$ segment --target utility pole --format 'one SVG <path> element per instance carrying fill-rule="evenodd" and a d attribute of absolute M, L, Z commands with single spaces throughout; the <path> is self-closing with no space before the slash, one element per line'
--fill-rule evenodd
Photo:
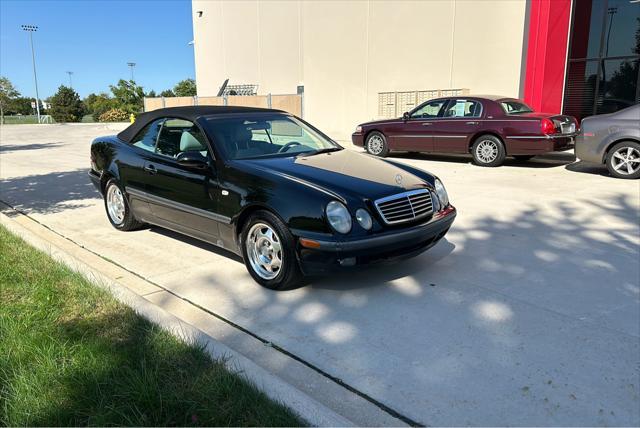
<path fill-rule="evenodd" d="M 73 88 L 72 83 L 72 76 L 74 72 L 72 71 L 66 71 L 66 72 L 69 76 L 69 87 L 72 88 Z"/>
<path fill-rule="evenodd" d="M 21 25 L 22 29 L 28 32 L 29 34 L 32 57 L 33 69 L 35 86 L 36 96 L 36 105 L 37 117 L 38 123 L 42 123 L 41 122 L 39 103 L 39 99 L 36 68 L 35 53 L 33 43 L 33 33 L 38 30 L 38 26 L 28 25 Z"/>
<path fill-rule="evenodd" d="M 128 62 L 127 64 L 130 68 L 131 77 L 131 81 L 134 81 L 134 68 L 136 65 L 136 63 L 134 62 Z"/>

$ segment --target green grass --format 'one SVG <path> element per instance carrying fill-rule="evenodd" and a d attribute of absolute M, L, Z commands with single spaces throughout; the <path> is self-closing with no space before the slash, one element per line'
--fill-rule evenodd
<path fill-rule="evenodd" d="M 15 124 L 36 124 L 38 123 L 37 118 L 37 116 L 33 115 L 27 115 L 19 116 L 15 115 L 17 116 L 4 116 L 4 124 L 8 125 Z"/>
<path fill-rule="evenodd" d="M 164 425 L 273 426 L 297 426 L 303 423 L 288 409 L 272 401 L 236 374 L 230 373 L 221 362 L 213 362 L 201 348 L 189 346 L 139 316 L 83 277 L 31 247 L 0 226 L 0 425 L 19 426 L 120 425 L 135 426 Z"/>

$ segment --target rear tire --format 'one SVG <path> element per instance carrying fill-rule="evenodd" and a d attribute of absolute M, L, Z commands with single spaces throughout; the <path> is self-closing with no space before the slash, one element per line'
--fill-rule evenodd
<path fill-rule="evenodd" d="M 607 155 L 606 164 L 608 170 L 611 175 L 617 178 L 628 179 L 636 179 L 640 178 L 640 144 L 632 141 L 623 141 L 613 146 L 609 151 Z"/>
<path fill-rule="evenodd" d="M 533 158 L 536 155 L 513 155 L 513 158 L 518 161 L 527 161 Z"/>
<path fill-rule="evenodd" d="M 384 157 L 388 156 L 389 150 L 385 135 L 377 131 L 374 131 L 369 134 L 366 139 L 365 144 L 365 150 L 370 154 L 375 156 Z"/>
<path fill-rule="evenodd" d="M 259 284 L 267 288 L 275 290 L 284 290 L 294 288 L 301 284 L 303 277 L 298 264 L 295 246 L 295 239 L 285 224 L 276 216 L 268 211 L 261 210 L 251 214 L 246 222 L 241 235 L 241 247 L 245 265 L 252 278 Z"/>
<path fill-rule="evenodd" d="M 106 213 L 109 220 L 113 227 L 122 231 L 130 231 L 139 229 L 145 224 L 140 222 L 134 217 L 129 205 L 126 195 L 119 183 L 114 179 L 110 179 L 105 186 L 104 191 L 104 201 Z"/>
<path fill-rule="evenodd" d="M 482 135 L 476 139 L 472 147 L 472 154 L 476 165 L 486 167 L 496 167 L 502 165 L 506 157 L 506 150 L 501 140 L 493 135 Z"/>

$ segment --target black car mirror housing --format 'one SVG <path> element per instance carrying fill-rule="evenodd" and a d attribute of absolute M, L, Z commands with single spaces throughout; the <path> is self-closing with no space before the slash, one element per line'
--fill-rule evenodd
<path fill-rule="evenodd" d="M 198 151 L 187 151 L 180 153 L 177 157 L 177 161 L 180 165 L 188 168 L 201 170 L 209 168 L 209 163 L 207 157 Z"/>
<path fill-rule="evenodd" d="M 404 112 L 402 116 L 403 120 L 409 120 L 410 116 L 408 112 Z"/>

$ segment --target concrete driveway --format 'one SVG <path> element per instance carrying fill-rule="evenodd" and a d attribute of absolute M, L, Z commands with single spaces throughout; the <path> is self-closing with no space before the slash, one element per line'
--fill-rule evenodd
<path fill-rule="evenodd" d="M 127 233 L 117 232 L 108 223 L 101 200 L 87 178 L 89 142 L 96 136 L 116 132 L 104 125 L 24 125 L 2 127 L 0 150 L 0 199 L 66 237 L 162 287 L 145 298 L 166 306 L 177 296 L 247 332 L 271 342 L 286 353 L 326 374 L 328 382 L 341 381 L 348 389 L 409 423 L 438 425 L 640 425 L 640 181 L 613 180 L 603 169 L 573 164 L 573 156 L 567 152 L 524 163 L 509 161 L 502 168 L 490 169 L 473 166 L 468 157 L 438 156 L 394 157 L 440 176 L 460 214 L 446 238 L 430 251 L 409 261 L 360 273 L 328 277 L 293 291 L 275 292 L 261 288 L 252 281 L 239 259 L 215 247 L 156 228 Z"/>

